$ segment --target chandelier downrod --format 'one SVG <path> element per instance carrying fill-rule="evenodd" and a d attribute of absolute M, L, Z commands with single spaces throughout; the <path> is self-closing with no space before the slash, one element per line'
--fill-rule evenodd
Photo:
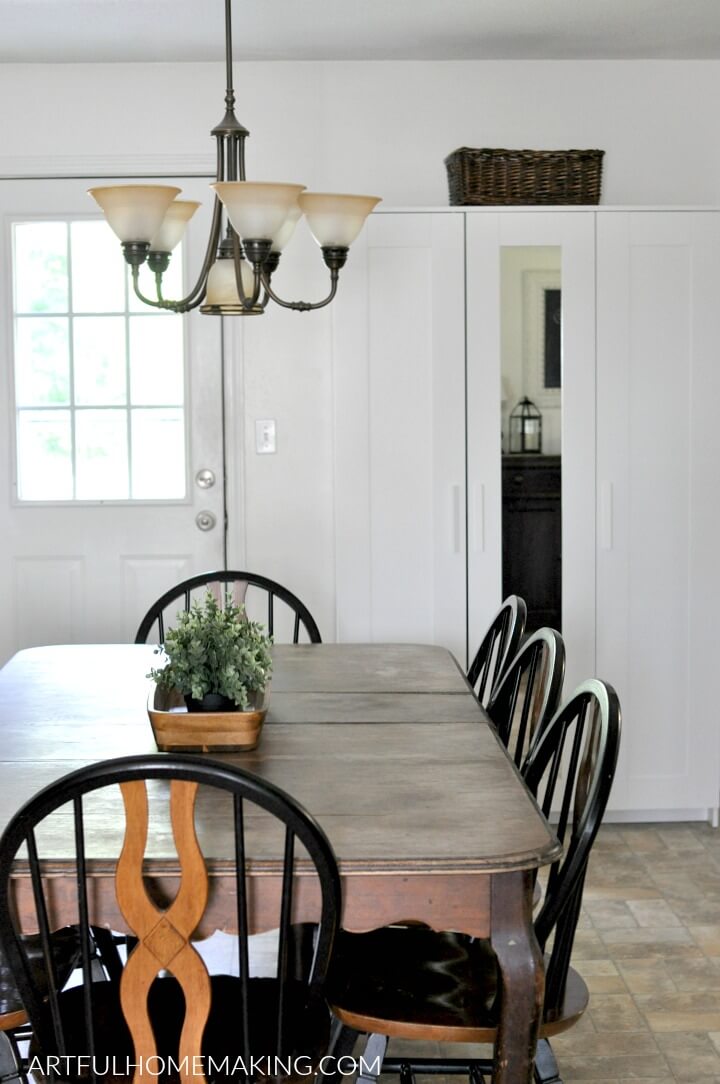
<path fill-rule="evenodd" d="M 235 102 L 235 98 L 233 86 L 233 72 L 232 67 L 233 63 L 232 52 L 232 27 L 231 0 L 225 0 L 225 36 L 226 58 L 226 94 L 225 99 L 227 110 L 231 112 L 234 110 Z"/>
<path fill-rule="evenodd" d="M 179 243 L 187 223 L 200 204 L 176 199 L 180 189 L 157 185 L 121 185 L 90 189 L 122 245 L 124 257 L 131 269 L 132 287 L 139 300 L 152 307 L 182 314 L 200 306 L 200 312 L 215 315 L 261 315 L 270 302 L 294 311 L 311 311 L 328 305 L 336 295 L 340 272 L 346 261 L 349 249 L 373 207 L 379 202 L 379 197 L 310 193 L 301 185 L 245 181 L 245 142 L 250 132 L 236 119 L 233 83 L 232 0 L 225 0 L 225 49 L 226 71 L 225 116 L 210 134 L 216 139 L 216 176 L 213 212 L 207 247 L 197 281 L 186 297 L 175 301 L 164 298 L 162 278 L 169 265 L 172 249 Z M 283 249 L 303 213 L 330 273 L 330 292 L 320 301 L 287 301 L 278 296 L 270 283 Z M 155 298 L 146 297 L 140 286 L 140 269 L 145 263 L 154 277 Z"/>

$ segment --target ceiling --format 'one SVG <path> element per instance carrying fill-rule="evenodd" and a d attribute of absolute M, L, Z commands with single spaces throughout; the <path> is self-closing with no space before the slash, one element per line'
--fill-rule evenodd
<path fill-rule="evenodd" d="M 720 0 L 234 0 L 235 58 L 260 60 L 477 59 L 720 58 Z M 210 61 L 223 59 L 223 0 L 0 0 L 0 62 Z"/>

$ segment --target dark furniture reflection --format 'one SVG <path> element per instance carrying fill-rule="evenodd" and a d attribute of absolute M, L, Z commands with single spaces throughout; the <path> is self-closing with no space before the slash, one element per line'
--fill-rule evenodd
<path fill-rule="evenodd" d="M 561 631 L 561 545 L 561 456 L 505 455 L 502 459 L 502 532 L 503 554 L 503 596 L 513 593 L 523 596 L 527 605 L 526 632 L 532 632 L 546 625 Z"/>

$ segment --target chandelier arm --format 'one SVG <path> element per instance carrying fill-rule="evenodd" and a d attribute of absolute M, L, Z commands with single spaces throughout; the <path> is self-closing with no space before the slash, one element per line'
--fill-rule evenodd
<path fill-rule="evenodd" d="M 189 297 L 178 301 L 166 300 L 162 298 L 160 282 L 161 273 L 156 273 L 156 287 L 158 291 L 158 300 L 152 300 L 143 294 L 139 286 L 139 267 L 132 266 L 132 283 L 135 296 L 146 305 L 161 310 L 181 314 L 194 309 L 202 303 L 205 291 L 203 290 L 199 296 L 193 299 Z"/>
<path fill-rule="evenodd" d="M 312 311 L 323 307 L 330 303 L 334 298 L 337 291 L 339 276 L 339 270 L 334 268 L 330 271 L 331 277 L 331 286 L 328 295 L 321 301 L 312 303 L 301 301 L 297 301 L 289 302 L 282 299 L 273 291 L 268 278 L 261 272 L 260 277 L 267 296 L 269 298 L 282 307 L 298 311 Z"/>
<path fill-rule="evenodd" d="M 160 286 L 158 281 L 160 273 L 155 274 L 156 283 L 156 287 L 158 291 L 158 300 L 153 300 L 145 296 L 142 292 L 139 285 L 139 266 L 133 265 L 131 269 L 133 290 L 137 298 L 145 304 L 154 308 L 171 311 L 176 311 L 176 302 L 167 301 L 162 298 L 161 293 Z"/>
<path fill-rule="evenodd" d="M 252 296 L 248 297 L 245 291 L 242 279 L 240 241 L 237 233 L 232 226 L 230 230 L 233 244 L 233 260 L 235 275 L 236 286 L 240 302 L 244 309 L 249 311 L 256 305 L 259 297 L 261 282 L 260 276 L 255 269 L 254 274 L 254 288 Z"/>
<path fill-rule="evenodd" d="M 176 301 L 164 299 L 162 295 L 162 272 L 156 272 L 155 277 L 157 296 L 157 300 L 153 300 L 145 296 L 142 292 L 139 285 L 139 266 L 132 265 L 132 281 L 134 294 L 145 304 L 155 308 L 178 313 L 184 313 L 200 305 L 204 299 L 206 291 L 207 277 L 211 266 L 214 261 L 218 246 L 221 223 L 222 205 L 216 196 L 209 240 L 203 264 L 196 284 L 186 297 Z"/>
<path fill-rule="evenodd" d="M 187 308 L 192 308 L 201 303 L 205 296 L 207 284 L 207 278 L 211 267 L 216 258 L 221 229 L 222 215 L 222 206 L 217 194 L 214 201 L 213 214 L 209 238 L 202 266 L 196 284 L 181 304 Z"/>

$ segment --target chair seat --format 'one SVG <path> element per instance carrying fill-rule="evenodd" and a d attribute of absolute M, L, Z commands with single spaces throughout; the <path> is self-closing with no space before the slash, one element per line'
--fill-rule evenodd
<path fill-rule="evenodd" d="M 9 1030 L 26 1025 L 28 1018 L 23 1006 L 12 972 L 5 959 L 4 955 L 0 952 L 0 1030 Z M 77 964 L 80 956 L 80 939 L 77 927 L 66 927 L 52 933 L 52 950 L 55 963 L 57 980 L 60 986 L 64 985 Z M 25 938 L 27 949 L 28 961 L 35 974 L 42 993 L 48 992 L 44 971 L 41 945 L 39 936 L 32 935 Z"/>
<path fill-rule="evenodd" d="M 494 1042 L 497 1025 L 497 969 L 495 956 L 488 941 L 448 932 L 437 933 L 425 927 L 385 927 L 367 934 L 342 934 L 337 943 L 331 972 L 328 998 L 334 1013 L 343 1023 L 357 1031 L 383 1034 L 391 1037 L 450 1042 Z M 588 990 L 582 979 L 571 967 L 562 1009 L 553 1020 L 544 1020 L 539 1033 L 545 1038 L 571 1027 L 588 1004 Z"/>
<path fill-rule="evenodd" d="M 245 1075 L 237 1060 L 244 1058 L 241 1016 L 241 983 L 238 977 L 219 975 L 211 977 L 212 994 L 211 1011 L 204 1033 L 202 1054 L 219 1067 L 227 1057 L 226 1067 L 207 1076 L 214 1081 L 245 1080 Z M 286 985 L 283 1061 L 297 1062 L 301 1072 L 311 1063 L 314 1067 L 327 1049 L 331 1019 L 326 1002 L 320 996 L 308 1000 L 308 986 L 300 982 L 288 981 Z M 133 1061 L 133 1044 L 121 1009 L 118 983 L 101 982 L 92 985 L 96 1059 L 115 1058 L 113 1069 Z M 181 987 L 173 977 L 165 977 L 154 980 L 148 999 L 149 1015 L 156 1039 L 158 1055 L 164 1060 L 178 1058 L 178 1043 L 184 1017 L 184 999 Z M 253 978 L 249 980 L 249 1027 L 251 1038 L 250 1056 L 258 1059 L 267 1058 L 276 1048 L 277 1002 L 278 985 L 275 979 Z M 60 1008 L 69 1056 L 88 1054 L 82 1020 L 83 986 L 76 986 L 60 994 Z M 296 1078 L 281 1074 L 276 1078 L 290 1082 Z M 302 1074 L 296 1080 L 305 1082 L 313 1076 Z M 124 1079 L 116 1071 L 114 1079 Z"/>

